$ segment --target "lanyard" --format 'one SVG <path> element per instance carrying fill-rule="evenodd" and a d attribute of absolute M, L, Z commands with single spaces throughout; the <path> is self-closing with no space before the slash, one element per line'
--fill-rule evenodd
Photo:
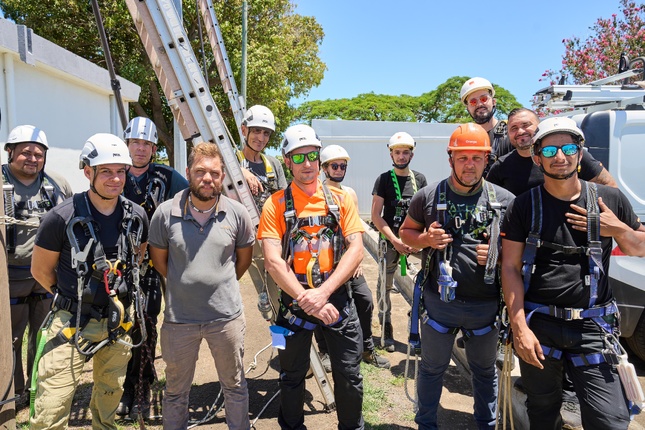
<path fill-rule="evenodd" d="M 399 186 L 398 179 L 394 169 L 391 170 L 391 175 L 393 182 L 396 194 L 397 201 L 402 199 L 402 195 L 401 190 Z M 413 189 L 413 193 L 417 193 L 417 187 L 415 175 L 411 172 L 407 175 L 411 178 L 411 181 Z"/>

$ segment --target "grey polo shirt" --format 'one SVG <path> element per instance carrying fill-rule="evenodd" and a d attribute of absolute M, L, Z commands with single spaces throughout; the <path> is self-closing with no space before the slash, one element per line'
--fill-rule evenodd
<path fill-rule="evenodd" d="M 164 295 L 165 303 L 164 317 L 166 321 L 176 323 L 205 323 L 232 320 L 243 312 L 240 290 L 235 271 L 236 249 L 252 246 L 255 240 L 255 232 L 249 213 L 243 205 L 223 195 L 215 209 L 204 226 L 200 225 L 191 214 L 187 202 L 189 190 L 185 190 L 159 206 L 150 223 L 149 246 L 168 250 L 167 284 Z"/>

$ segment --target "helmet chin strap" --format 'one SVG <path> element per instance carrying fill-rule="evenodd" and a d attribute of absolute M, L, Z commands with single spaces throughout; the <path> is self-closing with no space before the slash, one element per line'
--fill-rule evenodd
<path fill-rule="evenodd" d="M 339 178 L 330 176 L 331 175 L 326 174 L 328 180 L 333 181 L 331 182 L 341 183 L 344 179 L 345 175 Z"/>
<path fill-rule="evenodd" d="M 496 104 L 491 111 L 485 118 L 486 119 L 478 119 L 474 117 L 472 117 L 475 122 L 480 125 L 489 122 L 490 120 L 494 115 L 496 111 Z"/>
<path fill-rule="evenodd" d="M 400 169 L 402 170 L 408 167 L 410 163 L 411 160 L 406 163 L 402 164 L 400 164 L 392 163 L 392 166 L 398 169 Z"/>
<path fill-rule="evenodd" d="M 94 182 L 95 184 L 97 174 L 96 173 L 96 167 L 93 167 L 94 172 L 95 176 L 90 185 L 90 189 L 98 196 L 103 200 L 107 201 L 109 200 L 113 200 L 114 198 L 118 198 L 118 195 L 117 197 L 113 197 L 111 198 L 105 197 L 98 192 L 94 185 Z"/>
<path fill-rule="evenodd" d="M 453 168 L 452 172 L 452 176 L 455 181 L 459 184 L 464 187 L 470 187 L 469 191 L 467 193 L 469 194 L 473 192 L 481 183 L 483 178 L 481 176 L 479 179 L 473 186 L 469 185 L 461 181 L 455 173 Z"/>
<path fill-rule="evenodd" d="M 566 180 L 570 178 L 579 171 L 580 167 L 580 165 L 578 161 L 577 167 L 574 169 L 568 174 L 562 177 L 554 175 L 550 173 L 546 172 L 542 164 L 541 163 L 539 167 L 542 173 L 547 176 L 553 179 L 558 180 Z"/>

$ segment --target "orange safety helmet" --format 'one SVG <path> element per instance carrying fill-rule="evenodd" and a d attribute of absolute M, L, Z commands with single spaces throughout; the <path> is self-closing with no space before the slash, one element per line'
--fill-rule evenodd
<path fill-rule="evenodd" d="M 488 133 L 480 125 L 473 123 L 467 123 L 458 126 L 456 130 L 452 133 L 447 150 L 449 154 L 453 151 L 472 150 L 483 151 L 490 153 L 492 150 Z"/>

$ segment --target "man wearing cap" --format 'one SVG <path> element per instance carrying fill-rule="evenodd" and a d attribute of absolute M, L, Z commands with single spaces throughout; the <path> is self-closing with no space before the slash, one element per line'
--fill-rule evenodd
<path fill-rule="evenodd" d="M 426 186 L 427 182 L 424 175 L 409 168 L 409 164 L 414 156 L 414 150 L 416 143 L 410 134 L 403 132 L 398 132 L 391 137 L 388 146 L 393 168 L 383 173 L 376 179 L 372 193 L 371 220 L 380 233 L 381 240 L 385 241 L 387 249 L 384 256 L 378 256 L 385 259 L 386 275 L 383 280 L 380 271 L 377 286 L 377 300 L 379 308 L 379 320 L 382 325 L 383 340 L 382 344 L 389 353 L 394 351 L 393 328 L 391 318 L 391 293 L 393 289 L 394 274 L 402 257 L 419 251 L 415 248 L 404 244 L 398 236 L 398 231 L 405 217 L 412 196 L 420 189 Z"/>
<path fill-rule="evenodd" d="M 270 138 L 276 127 L 274 115 L 267 107 L 260 105 L 254 105 L 247 110 L 241 128 L 246 141 L 242 150 L 237 152 L 238 158 L 244 170 L 244 175 L 260 211 L 269 195 L 279 190 L 286 188 L 287 184 L 282 164 L 274 157 L 263 153 Z"/>
<path fill-rule="evenodd" d="M 513 344 L 520 361 L 523 383 L 527 396 L 527 410 L 532 429 L 561 429 L 562 375 L 564 368 L 571 377 L 579 400 L 583 427 L 587 429 L 628 429 L 630 410 L 615 366 L 621 362 L 622 348 L 618 341 L 619 317 L 612 290 L 608 282 L 609 264 L 613 238 L 625 255 L 645 256 L 645 228 L 634 213 L 628 200 L 618 189 L 581 180 L 578 175 L 583 149 L 584 135 L 572 119 L 556 117 L 544 120 L 537 128 L 533 141 L 533 160 L 544 174 L 544 183 L 517 197 L 506 212 L 502 229 L 503 245 L 502 282 L 514 339 Z"/>
<path fill-rule="evenodd" d="M 420 190 L 412 199 L 407 216 L 399 232 L 403 242 L 412 247 L 423 249 L 423 277 L 415 298 L 411 333 L 418 334 L 420 325 L 422 357 L 417 387 L 419 408 L 415 420 L 421 430 L 437 429 L 437 412 L 443 384 L 443 376 L 449 364 L 456 333 L 461 331 L 465 340 L 466 357 L 471 371 L 474 396 L 474 417 L 478 429 L 494 429 L 496 420 L 497 378 L 496 365 L 498 330 L 496 323 L 500 299 L 500 288 L 496 272 L 499 234 L 502 212 L 514 196 L 504 189 L 483 180 L 483 174 L 491 149 L 488 133 L 478 124 L 469 123 L 459 126 L 451 136 L 447 150 L 452 173 L 448 178 Z"/>
<path fill-rule="evenodd" d="M 129 169 L 123 193 L 125 197 L 144 208 L 149 220 L 161 203 L 172 198 L 176 193 L 188 187 L 188 182 L 182 175 L 170 166 L 153 162 L 157 149 L 158 134 L 156 126 L 149 118 L 135 117 L 129 122 L 124 131 L 124 138 L 133 163 Z M 124 392 L 117 410 L 117 415 L 126 415 L 131 414 L 134 419 L 140 409 L 145 419 L 149 417 L 150 405 L 150 385 L 156 378 L 153 362 L 154 362 L 157 336 L 156 327 L 158 316 L 161 310 L 162 298 L 161 286 L 164 280 L 146 257 L 142 267 L 141 286 L 146 298 L 145 320 L 147 337 L 144 344 L 132 350 L 132 357 L 128 365 L 128 370 L 124 386 Z M 137 321 L 131 335 L 136 344 L 140 341 L 141 331 Z"/>
<path fill-rule="evenodd" d="M 79 166 L 90 183 L 89 191 L 76 194 L 57 206 L 44 217 L 36 237 L 32 258 L 31 272 L 35 279 L 50 292 L 56 292 L 51 311 L 39 335 L 43 348 L 36 359 L 37 377 L 36 392 L 32 399 L 31 429 L 58 429 L 67 427 L 75 390 L 82 374 L 85 361 L 93 359 L 93 389 L 90 404 L 93 429 L 116 429 L 115 421 L 116 411 L 121 397 L 132 344 L 128 333 L 132 324 L 130 306 L 140 295 L 136 284 L 140 261 L 145 253 L 148 231 L 148 220 L 144 209 L 121 196 L 127 175 L 126 168 L 132 164 L 127 146 L 118 136 L 99 132 L 88 139 L 81 152 Z"/>
<path fill-rule="evenodd" d="M 347 192 L 339 188 L 324 186 L 318 178 L 320 170 L 319 159 L 322 145 L 314 130 L 307 125 L 299 124 L 285 130 L 282 150 L 286 165 L 292 171 L 293 180 L 290 186 L 272 195 L 265 203 L 257 235 L 263 242 L 266 268 L 281 290 L 281 305 L 275 322 L 288 333 L 285 349 L 279 349 L 281 395 L 278 422 L 282 429 L 304 429 L 305 378 L 310 365 L 310 351 L 313 329 L 321 327 L 329 350 L 337 411 L 338 429 L 363 429 L 362 403 L 363 389 L 360 367 L 362 344 L 361 330 L 354 305 L 348 291 L 348 282 L 363 259 L 362 225 L 356 206 Z"/>
<path fill-rule="evenodd" d="M 30 273 L 32 253 L 37 230 L 41 219 L 48 211 L 72 195 L 71 186 L 63 177 L 45 168 L 48 143 L 45 133 L 38 128 L 31 125 L 20 125 L 12 130 L 4 147 L 8 154 L 8 163 L 2 165 L 4 192 L 5 215 L 16 219 L 6 224 L 6 244 L 9 280 L 13 347 L 15 351 L 14 390 L 17 395 L 23 395 L 30 384 L 30 379 L 35 355 L 38 330 L 46 316 L 51 305 L 53 295 L 37 282 Z M 29 325 L 27 364 L 26 362 L 27 382 L 25 380 L 22 358 L 22 348 L 23 336 Z"/>
<path fill-rule="evenodd" d="M 473 121 L 481 126 L 488 132 L 491 143 L 492 150 L 486 172 L 496 159 L 510 152 L 513 148 L 509 140 L 507 130 L 507 125 L 505 121 L 500 121 L 495 117 L 497 101 L 495 98 L 495 90 L 491 82 L 484 78 L 480 77 L 474 77 L 467 80 L 462 86 L 460 93 L 460 97 Z"/>

